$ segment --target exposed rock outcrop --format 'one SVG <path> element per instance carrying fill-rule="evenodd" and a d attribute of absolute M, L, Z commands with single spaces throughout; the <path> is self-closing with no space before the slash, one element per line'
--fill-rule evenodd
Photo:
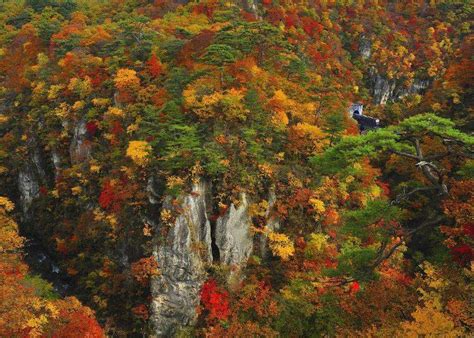
<path fill-rule="evenodd" d="M 254 15 L 256 19 L 262 20 L 261 19 L 261 14 L 258 12 L 260 12 L 258 8 L 258 1 L 256 0 L 241 0 L 241 5 L 245 11 Z"/>
<path fill-rule="evenodd" d="M 393 97 L 393 95 L 396 85 L 395 81 L 390 81 L 378 74 L 375 77 L 373 89 L 373 95 L 375 103 L 380 104 L 386 104 L 389 99 Z"/>
<path fill-rule="evenodd" d="M 27 162 L 20 170 L 18 176 L 18 189 L 20 193 L 20 201 L 21 209 L 23 214 L 23 218 L 28 218 L 28 212 L 34 199 L 38 196 L 39 192 L 40 184 L 38 177 L 35 166 L 31 162 Z"/>
<path fill-rule="evenodd" d="M 429 87 L 430 81 L 426 80 L 415 79 L 413 83 L 409 88 L 398 82 L 396 79 L 390 80 L 373 71 L 371 77 L 373 84 L 373 93 L 374 103 L 379 104 L 386 104 L 387 102 L 396 100 L 402 98 L 407 95 L 419 93 Z"/>
<path fill-rule="evenodd" d="M 30 208 L 35 198 L 38 197 L 41 185 L 45 185 L 47 180 L 47 175 L 45 169 L 45 163 L 36 138 L 32 137 L 28 142 L 28 146 L 29 150 L 28 155 L 18 173 L 18 177 L 17 181 L 20 198 L 19 202 L 22 212 L 22 218 L 27 221 L 31 216 L 29 213 Z"/>
<path fill-rule="evenodd" d="M 55 175 L 55 178 L 58 178 L 62 168 L 62 163 L 60 155 L 58 151 L 54 150 L 51 153 L 51 159 L 53 163 Z"/>
<path fill-rule="evenodd" d="M 219 217 L 216 222 L 215 239 L 216 244 L 219 250 L 220 258 L 220 262 L 224 264 L 237 266 L 239 267 L 246 263 L 251 253 L 252 253 L 253 243 L 252 235 L 250 231 L 251 219 L 249 213 L 249 205 L 246 194 L 242 193 L 240 200 L 240 203 L 237 208 L 232 204 L 223 216 Z"/>
<path fill-rule="evenodd" d="M 387 102 L 399 99 L 407 95 L 419 93 L 426 89 L 430 84 L 429 80 L 414 79 L 412 86 L 406 87 L 401 81 L 394 79 L 389 79 L 379 74 L 377 70 L 372 66 L 369 70 L 369 80 L 371 84 L 373 100 L 377 104 L 386 104 Z M 365 36 L 361 36 L 359 43 L 359 52 L 361 57 L 366 60 L 371 57 L 372 42 Z"/>
<path fill-rule="evenodd" d="M 200 300 L 200 290 L 206 277 L 205 264 L 212 261 L 211 244 L 211 233 L 210 224 L 206 212 L 206 194 L 209 186 L 203 181 L 193 187 L 192 193 L 183 198 L 182 202 L 178 209 L 180 213 L 169 230 L 164 243 L 157 245 L 154 252 L 159 266 L 160 274 L 154 278 L 151 284 L 153 298 L 152 305 L 152 315 L 151 319 L 154 324 L 156 336 L 171 336 L 182 326 L 192 325 L 197 317 L 196 309 Z M 173 209 L 170 198 L 164 202 L 164 208 Z"/>
<path fill-rule="evenodd" d="M 160 195 L 156 190 L 155 186 L 156 184 L 155 180 L 153 176 L 152 176 L 147 180 L 146 193 L 147 191 L 148 200 L 150 204 L 155 205 L 159 203 L 159 199 Z"/>
<path fill-rule="evenodd" d="M 363 36 L 360 40 L 359 47 L 359 52 L 361 56 L 363 59 L 367 59 L 370 58 L 372 45 L 370 40 Z"/>
<path fill-rule="evenodd" d="M 91 147 L 87 139 L 87 131 L 86 124 L 85 120 L 79 120 L 76 125 L 73 132 L 73 136 L 70 145 L 70 151 L 71 163 L 74 164 L 80 163 L 89 159 Z"/>
<path fill-rule="evenodd" d="M 42 156 L 42 153 L 36 143 L 37 141 L 38 140 L 34 139 L 30 142 L 33 144 L 33 150 L 30 159 L 35 168 L 35 170 L 37 174 L 40 181 L 44 183 L 46 180 L 46 176 L 44 156 Z"/>
<path fill-rule="evenodd" d="M 193 187 L 192 193 L 184 197 L 179 205 L 173 204 L 171 198 L 166 199 L 163 205 L 163 209 L 176 210 L 178 214 L 165 238 L 163 243 L 157 243 L 154 252 L 161 273 L 152 280 L 152 320 L 155 326 L 155 332 L 157 336 L 169 336 L 175 333 L 180 327 L 193 325 L 197 317 L 196 308 L 199 304 L 201 287 L 206 278 L 206 264 L 211 263 L 213 259 L 212 252 L 212 245 L 219 251 L 219 264 L 229 265 L 233 268 L 230 278 L 241 275 L 235 273 L 244 267 L 253 250 L 253 237 L 250 229 L 251 219 L 249 212 L 249 204 L 246 193 L 242 193 L 238 206 L 231 204 L 225 214 L 217 219 L 213 228 L 214 238 L 211 238 L 211 225 L 207 215 L 206 198 L 210 192 L 209 186 L 206 182 L 202 181 Z M 278 220 L 272 217 L 270 212 L 275 202 L 275 194 L 271 192 L 269 198 L 270 207 L 267 214 L 268 225 L 272 230 L 279 227 Z M 156 194 L 153 180 L 149 180 L 147 189 L 152 204 L 156 203 Z"/>

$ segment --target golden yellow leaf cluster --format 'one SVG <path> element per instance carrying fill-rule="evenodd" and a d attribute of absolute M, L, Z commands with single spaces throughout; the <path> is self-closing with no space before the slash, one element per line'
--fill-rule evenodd
<path fill-rule="evenodd" d="M 115 85 L 117 89 L 122 90 L 126 90 L 135 88 L 139 86 L 140 84 L 140 79 L 139 79 L 135 70 L 128 69 L 122 68 L 123 69 L 119 69 L 114 79 Z"/>
<path fill-rule="evenodd" d="M 288 260 L 290 256 L 294 255 L 295 250 L 293 242 L 289 239 L 287 235 L 280 233 L 273 232 L 269 232 L 267 236 L 269 240 L 269 245 L 271 250 L 274 255 L 279 257 L 283 260 Z"/>
<path fill-rule="evenodd" d="M 137 165 L 142 166 L 146 165 L 149 159 L 148 157 L 151 152 L 151 147 L 148 142 L 144 141 L 130 141 L 126 152 L 126 155 L 132 159 Z"/>

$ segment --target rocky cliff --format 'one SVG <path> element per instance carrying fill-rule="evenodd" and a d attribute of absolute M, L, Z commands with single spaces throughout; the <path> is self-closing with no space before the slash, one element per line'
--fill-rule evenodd
<path fill-rule="evenodd" d="M 171 225 L 165 238 L 159 239 L 154 251 L 159 267 L 160 273 L 151 283 L 153 299 L 152 304 L 152 319 L 158 336 L 168 336 L 176 331 L 179 327 L 193 324 L 197 317 L 196 308 L 199 304 L 199 295 L 201 287 L 206 278 L 205 265 L 212 261 L 211 246 L 211 229 L 206 210 L 206 194 L 209 190 L 208 184 L 202 181 L 193 187 L 192 193 L 183 198 L 179 207 L 173 206 L 169 197 L 165 202 L 162 209 L 176 211 L 180 213 Z M 166 224 L 160 224 L 162 228 Z"/>
<path fill-rule="evenodd" d="M 395 79 L 389 79 L 379 74 L 374 70 L 372 70 L 370 79 L 372 84 L 373 96 L 374 103 L 379 104 L 385 104 L 388 102 L 397 100 L 402 98 L 407 95 L 420 93 L 428 87 L 431 82 L 427 80 L 415 79 L 411 86 L 407 87 Z"/>
<path fill-rule="evenodd" d="M 158 235 L 154 252 L 159 268 L 160 274 L 154 278 L 151 284 L 153 297 L 152 306 L 152 318 L 155 328 L 155 333 L 159 336 L 168 336 L 177 332 L 180 328 L 193 325 L 197 318 L 197 308 L 200 302 L 200 293 L 202 285 L 207 278 L 207 270 L 212 264 L 229 268 L 228 282 L 232 283 L 242 278 L 244 269 L 251 254 L 255 252 L 263 257 L 269 257 L 268 245 L 264 234 L 254 243 L 254 235 L 251 230 L 251 218 L 249 210 L 250 201 L 246 193 L 242 193 L 237 204 L 232 203 L 226 211 L 212 225 L 208 214 L 211 208 L 208 202 L 211 196 L 210 184 L 203 180 L 193 186 L 191 193 L 178 198 L 179 204 L 174 203 L 170 197 L 165 199 L 162 209 L 178 215 L 170 225 L 162 222 L 157 226 L 156 233 L 161 234 L 166 226 L 168 231 L 164 238 Z M 271 214 L 277 197 L 271 189 L 268 197 L 269 205 L 265 216 L 267 220 L 267 228 L 273 231 L 279 229 L 279 220 Z M 149 195 L 153 195 L 153 184 L 149 183 Z M 219 253 L 212 253 L 212 246 Z"/>

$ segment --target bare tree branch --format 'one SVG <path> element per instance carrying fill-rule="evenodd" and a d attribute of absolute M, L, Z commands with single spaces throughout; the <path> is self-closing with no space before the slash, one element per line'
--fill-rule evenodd
<path fill-rule="evenodd" d="M 428 161 L 438 160 L 450 155 L 451 153 L 451 151 L 447 151 L 447 152 L 440 154 L 436 154 L 429 156 L 425 157 L 425 160 Z"/>
<path fill-rule="evenodd" d="M 421 187 L 415 188 L 411 191 L 410 192 L 406 192 L 406 189 L 401 193 L 397 195 L 397 197 L 391 202 L 392 206 L 394 204 L 399 204 L 401 201 L 406 200 L 412 195 L 418 192 L 425 191 L 436 190 L 440 189 L 436 186 L 430 186 L 426 187 Z"/>
<path fill-rule="evenodd" d="M 421 230 L 429 226 L 432 226 L 440 223 L 445 217 L 441 215 L 434 219 L 425 222 L 415 228 L 411 229 L 404 234 L 402 239 L 392 247 L 386 252 L 382 252 L 379 256 L 375 261 L 371 267 L 371 269 L 375 269 L 378 266 L 384 261 L 391 257 L 401 245 L 405 243 L 412 235 Z"/>
<path fill-rule="evenodd" d="M 398 151 L 392 151 L 393 153 L 398 155 L 401 156 L 411 158 L 416 160 L 420 160 L 421 159 L 417 156 L 409 153 Z"/>

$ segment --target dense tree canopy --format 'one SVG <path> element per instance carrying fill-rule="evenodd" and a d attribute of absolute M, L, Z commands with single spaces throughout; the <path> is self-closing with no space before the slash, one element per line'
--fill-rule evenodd
<path fill-rule="evenodd" d="M 0 7 L 0 336 L 61 336 L 148 335 L 152 333 L 150 280 L 161 273 L 153 254 L 178 217 L 180 200 L 201 177 L 212 183 L 211 223 L 238 202 L 244 192 L 248 196 L 253 242 L 266 243 L 268 253 L 252 252 L 238 283 L 229 283 L 229 273 L 216 256 L 206 267 L 208 277 L 201 289 L 197 324 L 179 333 L 187 336 L 245 337 L 372 336 L 471 336 L 474 324 L 470 307 L 473 251 L 473 117 L 472 3 L 460 0 L 444 1 L 327 0 L 309 1 L 272 0 L 252 1 L 83 0 L 1 1 Z M 38 239 L 71 281 L 70 296 L 61 299 L 47 282 L 31 273 L 22 258 L 23 236 Z M 352 102 L 363 102 L 365 114 L 381 119 L 382 127 L 362 134 L 347 112 Z M 268 227 L 269 220 L 278 220 L 279 228 Z M 160 207 L 168 202 L 176 207 L 173 211 Z M 153 226 L 152 218 L 164 226 Z"/>

